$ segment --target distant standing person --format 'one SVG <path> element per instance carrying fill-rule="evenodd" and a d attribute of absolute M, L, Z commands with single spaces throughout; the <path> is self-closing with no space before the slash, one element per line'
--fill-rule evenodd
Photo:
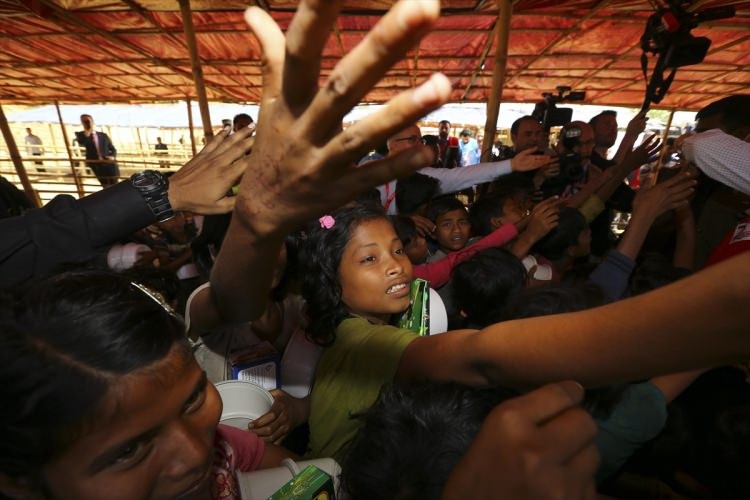
<path fill-rule="evenodd" d="M 27 135 L 25 138 L 25 143 L 27 146 L 27 154 L 30 156 L 36 156 L 40 157 L 43 155 L 44 151 L 42 140 L 37 136 L 33 134 L 31 128 L 26 128 Z M 44 172 L 46 169 L 38 167 L 44 164 L 40 159 L 35 159 L 34 163 L 37 165 L 36 170 L 39 172 Z"/>
<path fill-rule="evenodd" d="M 163 143 L 161 138 L 157 136 L 157 144 L 155 145 L 156 155 L 159 156 L 167 156 L 168 149 L 167 145 Z M 160 160 L 159 163 L 160 168 L 169 168 L 169 160 Z"/>
<path fill-rule="evenodd" d="M 460 166 L 465 167 L 479 163 L 481 155 L 480 147 L 477 140 L 473 138 L 473 134 L 471 130 L 467 129 L 463 129 L 460 134 L 459 146 L 460 152 Z"/>
<path fill-rule="evenodd" d="M 457 168 L 460 164 L 460 155 L 458 137 L 450 136 L 451 124 L 448 120 L 440 120 L 438 128 L 438 149 L 441 167 L 446 168 Z"/>
<path fill-rule="evenodd" d="M 116 184 L 119 180 L 120 173 L 119 168 L 115 160 L 116 154 L 116 150 L 111 140 L 106 133 L 94 131 L 94 121 L 91 115 L 83 113 L 80 117 L 84 130 L 75 133 L 78 144 L 85 148 L 86 165 L 92 170 L 103 187 L 107 187 Z"/>

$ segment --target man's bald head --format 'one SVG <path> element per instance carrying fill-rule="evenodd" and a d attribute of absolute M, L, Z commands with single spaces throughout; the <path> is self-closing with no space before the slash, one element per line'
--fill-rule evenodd
<path fill-rule="evenodd" d="M 389 138 L 387 142 L 389 154 L 390 156 L 398 152 L 423 144 L 420 129 L 416 124 L 414 124 L 400 131 Z"/>

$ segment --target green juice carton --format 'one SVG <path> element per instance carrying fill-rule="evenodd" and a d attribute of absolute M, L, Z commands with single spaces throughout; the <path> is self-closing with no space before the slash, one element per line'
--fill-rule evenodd
<path fill-rule="evenodd" d="M 410 305 L 398 324 L 402 328 L 408 329 L 421 336 L 429 335 L 429 282 L 423 279 L 414 279 L 411 284 L 410 293 Z"/>
<path fill-rule="evenodd" d="M 332 477 L 314 465 L 310 465 L 306 467 L 290 480 L 267 500 L 335 500 L 334 486 Z"/>

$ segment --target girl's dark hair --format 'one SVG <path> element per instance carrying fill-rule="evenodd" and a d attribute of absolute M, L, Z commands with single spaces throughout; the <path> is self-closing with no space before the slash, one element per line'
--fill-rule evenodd
<path fill-rule="evenodd" d="M 558 226 L 552 230 L 544 237 L 536 243 L 532 249 L 532 253 L 537 253 L 542 255 L 549 260 L 556 261 L 563 257 L 567 248 L 577 243 L 578 238 L 581 233 L 587 226 L 586 219 L 580 211 L 574 208 L 567 207 L 560 210 Z"/>
<path fill-rule="evenodd" d="M 335 340 L 335 330 L 339 323 L 348 317 L 349 313 L 342 301 L 342 292 L 339 280 L 339 267 L 344 250 L 350 239 L 353 230 L 364 221 L 379 219 L 387 219 L 382 209 L 367 205 L 356 205 L 335 211 L 331 215 L 335 221 L 334 227 L 324 228 L 317 220 L 312 222 L 308 230 L 308 237 L 303 249 L 302 268 L 302 293 L 307 305 L 307 310 L 310 320 L 307 330 L 308 338 L 321 345 L 329 345 Z"/>
<path fill-rule="evenodd" d="M 2 432 L 3 452 L 0 458 L 0 472 L 14 477 L 33 476 L 47 463 L 61 453 L 91 425 L 106 393 L 121 377 L 163 359 L 176 343 L 186 342 L 182 324 L 153 299 L 131 284 L 128 278 L 111 272 L 87 271 L 63 274 L 28 284 L 26 289 L 0 298 L 0 398 L 3 402 L 0 418 Z M 185 354 L 189 355 L 189 348 L 184 344 Z"/>
<path fill-rule="evenodd" d="M 416 226 L 413 220 L 409 217 L 401 215 L 393 215 L 388 217 L 394 227 L 394 228 L 399 239 L 404 246 L 405 247 L 415 239 L 418 234 Z"/>

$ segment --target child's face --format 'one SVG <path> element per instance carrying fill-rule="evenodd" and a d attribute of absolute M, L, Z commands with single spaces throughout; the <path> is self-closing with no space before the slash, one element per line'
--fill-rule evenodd
<path fill-rule="evenodd" d="M 406 253 L 411 263 L 415 265 L 425 263 L 429 254 L 426 238 L 418 234 L 411 239 L 411 240 L 405 248 Z"/>
<path fill-rule="evenodd" d="M 218 393 L 192 357 L 174 346 L 166 358 L 154 365 L 120 378 L 103 400 L 98 419 L 93 426 L 62 455 L 43 467 L 42 475 L 54 498 L 86 499 L 179 498 L 207 498 L 214 454 L 214 436 L 222 408 Z"/>
<path fill-rule="evenodd" d="M 456 209 L 437 216 L 436 221 L 435 238 L 439 246 L 443 251 L 448 252 L 456 251 L 462 249 L 468 242 L 471 226 L 468 215 L 464 209 Z"/>
<path fill-rule="evenodd" d="M 342 290 L 342 300 L 351 313 L 377 323 L 387 323 L 392 314 L 401 313 L 409 306 L 412 266 L 390 222 L 384 219 L 376 219 L 362 222 L 354 230 L 344 250 L 339 267 L 339 279 Z"/>

